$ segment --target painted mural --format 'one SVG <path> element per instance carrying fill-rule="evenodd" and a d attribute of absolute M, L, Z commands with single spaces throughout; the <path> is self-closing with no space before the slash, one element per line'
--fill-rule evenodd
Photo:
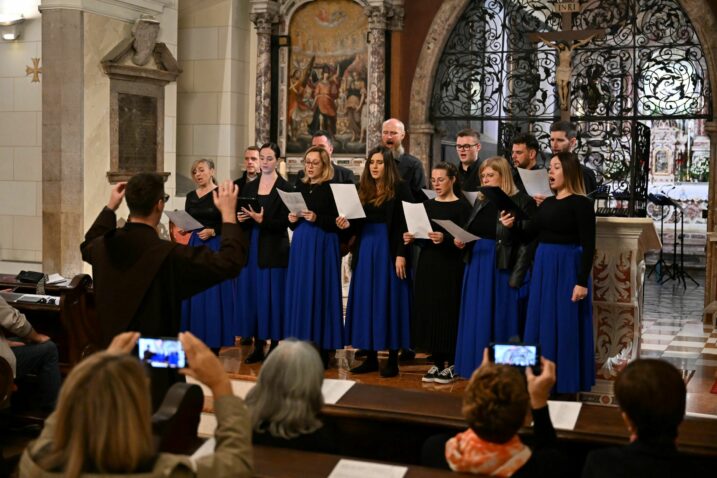
<path fill-rule="evenodd" d="M 334 137 L 334 154 L 363 154 L 366 148 L 367 48 L 366 37 L 368 26 L 367 18 L 360 6 L 350 0 L 328 0 L 319 2 L 312 2 L 299 9 L 292 17 L 289 32 L 291 40 L 287 106 L 287 153 L 303 153 L 310 144 L 312 133 L 318 130 L 328 130 Z"/>

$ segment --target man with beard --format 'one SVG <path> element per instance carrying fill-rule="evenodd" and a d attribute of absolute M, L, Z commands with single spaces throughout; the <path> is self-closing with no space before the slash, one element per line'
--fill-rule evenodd
<path fill-rule="evenodd" d="M 383 123 L 382 130 L 382 145 L 392 150 L 396 161 L 401 178 L 407 183 L 415 201 L 421 202 L 427 198 L 422 190 L 426 185 L 425 173 L 421 162 L 418 158 L 406 153 L 402 145 L 402 141 L 405 136 L 405 126 L 401 121 L 395 118 L 391 118 Z"/>
<path fill-rule="evenodd" d="M 552 154 L 555 155 L 561 152 L 573 152 L 577 142 L 577 127 L 574 123 L 566 121 L 559 121 L 552 124 L 550 130 L 550 142 Z M 589 195 L 597 189 L 597 180 L 594 171 L 581 163 L 580 165 L 582 172 L 586 195 Z"/>
<path fill-rule="evenodd" d="M 511 158 L 514 166 L 513 175 L 513 180 L 516 186 L 519 190 L 526 191 L 519 173 L 517 169 L 533 170 L 539 168 L 537 159 L 540 154 L 540 146 L 538 140 L 532 135 L 528 133 L 521 133 L 513 137 Z M 546 197 L 537 194 L 534 198 L 539 205 Z"/>

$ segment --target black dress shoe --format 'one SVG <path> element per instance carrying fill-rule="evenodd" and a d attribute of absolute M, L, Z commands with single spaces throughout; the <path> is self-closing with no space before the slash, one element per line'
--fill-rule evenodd
<path fill-rule="evenodd" d="M 403 362 L 410 361 L 414 360 L 416 356 L 416 352 L 414 350 L 410 349 L 402 349 L 399 356 L 399 360 Z"/>
<path fill-rule="evenodd" d="M 261 349 L 254 349 L 254 350 L 244 361 L 245 364 L 251 364 L 258 363 L 263 361 L 265 357 L 263 351 L 258 351 Z"/>
<path fill-rule="evenodd" d="M 399 373 L 399 369 L 397 364 L 393 362 L 389 361 L 387 364 L 380 372 L 381 377 L 386 378 L 394 377 L 398 375 Z"/>
<path fill-rule="evenodd" d="M 376 361 L 366 360 L 360 365 L 349 370 L 350 373 L 357 374 L 363 374 L 378 371 L 378 362 Z"/>

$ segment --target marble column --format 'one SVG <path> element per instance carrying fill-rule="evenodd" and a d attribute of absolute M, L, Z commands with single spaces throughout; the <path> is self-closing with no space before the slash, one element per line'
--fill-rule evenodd
<path fill-rule="evenodd" d="M 385 36 L 387 25 L 386 11 L 383 7 L 371 6 L 366 9 L 366 14 L 368 18 L 369 39 L 367 103 L 368 107 L 367 132 L 367 150 L 380 144 L 382 123 L 385 117 L 385 64 L 386 60 L 385 49 Z"/>
<path fill-rule="evenodd" d="M 251 21 L 255 25 L 257 34 L 257 58 L 256 81 L 256 101 L 255 105 L 256 109 L 255 124 L 255 143 L 260 144 L 270 141 L 271 99 L 271 37 L 273 25 L 276 21 L 276 16 L 271 13 L 255 13 L 251 15 Z"/>
<path fill-rule="evenodd" d="M 410 152 L 420 160 L 424 168 L 427 177 L 430 178 L 431 173 L 431 169 L 430 159 L 432 155 L 431 146 L 432 138 L 435 132 L 434 126 L 429 123 L 424 123 L 420 124 L 411 124 L 408 130 L 410 138 Z"/>

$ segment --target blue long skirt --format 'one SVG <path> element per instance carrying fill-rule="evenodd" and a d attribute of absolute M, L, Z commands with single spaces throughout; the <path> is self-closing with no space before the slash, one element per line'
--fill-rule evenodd
<path fill-rule="evenodd" d="M 260 339 L 283 340 L 284 316 L 287 268 L 261 268 L 258 264 L 259 238 L 259 227 L 251 227 L 249 252 L 246 266 L 241 271 L 236 280 L 236 292 L 235 317 L 238 334 L 242 337 L 256 337 Z"/>
<path fill-rule="evenodd" d="M 189 331 L 202 340 L 210 347 L 230 346 L 235 344 L 235 338 L 237 331 L 234 325 L 234 278 L 209 288 L 183 301 L 181 313 L 182 317 L 181 329 Z M 212 237 L 205 241 L 201 240 L 194 231 L 190 237 L 188 246 L 207 246 L 215 251 L 219 250 L 221 240 L 219 236 Z"/>
<path fill-rule="evenodd" d="M 370 350 L 410 348 L 410 322 L 412 302 L 409 279 L 402 280 L 397 277 L 395 270 L 395 263 L 389 250 L 387 226 L 385 223 L 366 223 L 361 234 L 357 263 L 351 279 L 346 316 L 346 343 L 358 348 Z"/>
<path fill-rule="evenodd" d="M 531 283 L 525 334 L 526 343 L 540 343 L 542 355 L 555 362 L 557 373 L 556 393 L 572 393 L 589 390 L 595 382 L 595 357 L 593 335 L 592 306 L 592 280 L 588 281 L 588 294 L 586 298 L 575 303 L 571 301 L 573 290 L 577 282 L 577 274 L 580 267 L 582 248 L 577 245 L 554 244 L 540 243 L 537 248 Z"/>
<path fill-rule="evenodd" d="M 496 268 L 496 240 L 480 239 L 474 243 L 470 262 L 464 274 L 461 301 L 455 368 L 457 374 L 469 379 L 473 372 L 482 362 L 484 349 L 492 342 L 505 342 L 514 337 L 521 335 L 521 313 L 524 309 L 521 305 L 521 296 L 525 296 L 525 288 L 514 288 L 509 286 L 510 270 L 500 270 Z"/>
<path fill-rule="evenodd" d="M 340 266 L 340 256 L 338 235 L 324 230 L 310 222 L 302 221 L 293 233 L 286 283 L 285 336 L 314 342 L 320 349 L 337 349 L 343 347 Z"/>

